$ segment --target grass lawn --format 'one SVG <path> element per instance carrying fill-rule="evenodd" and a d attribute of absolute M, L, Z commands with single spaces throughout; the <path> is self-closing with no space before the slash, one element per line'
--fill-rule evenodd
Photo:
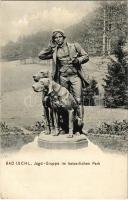
<path fill-rule="evenodd" d="M 24 65 L 19 63 L 19 61 L 14 61 L 12 62 L 3 62 L 1 65 L 1 74 L 2 104 L 2 121 L 16 125 L 21 125 L 23 126 L 27 124 L 29 125 L 37 120 L 41 119 L 42 111 L 41 98 L 41 94 L 36 94 L 38 93 L 33 92 L 32 87 L 33 82 L 32 75 L 42 69 L 46 70 L 50 70 L 50 66 L 45 64 L 46 65 L 40 64 L 28 64 Z M 85 107 L 85 122 L 86 128 L 89 128 L 97 126 L 97 124 L 103 121 L 109 121 L 125 119 L 127 118 L 127 111 L 123 109 L 106 109 L 102 107 Z M 86 71 L 87 71 L 86 75 L 94 75 L 98 73 L 97 78 L 100 82 L 103 77 L 105 73 L 105 67 L 101 70 L 101 58 L 94 58 L 90 59 L 90 63 L 86 67 Z"/>

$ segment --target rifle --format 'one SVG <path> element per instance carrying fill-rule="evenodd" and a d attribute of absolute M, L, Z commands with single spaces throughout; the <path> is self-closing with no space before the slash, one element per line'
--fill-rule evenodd
<path fill-rule="evenodd" d="M 81 69 L 77 69 L 77 73 L 80 78 L 82 82 L 82 87 L 85 88 L 89 86 L 89 84 L 85 79 L 83 74 L 83 70 Z"/>

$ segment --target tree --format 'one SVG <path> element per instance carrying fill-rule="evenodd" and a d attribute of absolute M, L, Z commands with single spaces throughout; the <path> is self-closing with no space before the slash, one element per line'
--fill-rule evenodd
<path fill-rule="evenodd" d="M 99 7 L 94 10 L 93 13 L 90 13 L 86 16 L 82 18 L 80 22 L 69 27 L 65 29 L 66 34 L 71 42 L 76 41 L 82 45 L 90 55 L 95 55 L 99 56 L 104 55 L 109 55 L 114 52 L 115 46 L 120 37 L 124 35 L 124 38 L 128 33 L 128 28 L 127 17 L 128 19 L 127 12 L 128 14 L 127 7 L 127 1 L 99 1 Z M 16 41 L 18 42 L 12 43 L 8 43 L 5 47 L 1 48 L 2 55 L 0 56 L 4 59 L 10 60 L 17 59 L 24 59 L 35 56 L 35 54 L 41 51 L 43 47 L 46 47 L 48 43 L 51 36 L 51 30 L 47 31 L 41 31 L 34 34 L 31 34 L 27 36 L 23 36 Z"/>
<path fill-rule="evenodd" d="M 110 108 L 114 108 L 122 106 L 125 106 L 126 102 L 127 87 L 127 83 L 126 79 L 127 75 L 124 62 L 125 56 L 123 49 L 124 44 L 124 40 L 121 38 L 118 42 L 117 46 L 115 49 L 115 55 L 114 59 L 111 55 L 111 61 L 108 65 L 108 74 L 104 80 L 106 84 L 104 85 L 103 86 L 105 91 L 104 98 L 105 106 Z"/>
<path fill-rule="evenodd" d="M 125 106 L 125 108 L 128 108 L 128 40 L 127 40 L 123 49 L 123 53 L 124 57 L 123 62 L 125 73 L 125 81 L 126 85 L 125 98 L 124 102 Z"/>
<path fill-rule="evenodd" d="M 89 86 L 83 90 L 84 105 L 87 106 L 95 106 L 94 97 L 95 95 L 99 95 L 99 90 L 97 86 L 97 81 L 93 79 L 90 81 L 90 82 Z"/>
<path fill-rule="evenodd" d="M 113 52 L 114 48 L 114 46 L 119 39 L 121 35 L 125 37 L 127 34 L 128 25 L 127 22 L 127 1 L 104 1 L 100 3 L 101 15 L 99 16 L 103 18 L 103 55 L 109 55 Z"/>

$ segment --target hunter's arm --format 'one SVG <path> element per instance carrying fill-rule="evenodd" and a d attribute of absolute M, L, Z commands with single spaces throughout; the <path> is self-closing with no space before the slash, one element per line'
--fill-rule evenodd
<path fill-rule="evenodd" d="M 38 56 L 39 56 L 39 58 L 43 60 L 52 59 L 53 57 L 53 51 L 51 47 L 49 46 L 48 48 L 44 49 L 40 52 Z"/>
<path fill-rule="evenodd" d="M 78 56 L 77 59 L 78 59 L 80 64 L 83 64 L 89 61 L 89 56 L 88 55 L 82 47 L 77 43 L 75 43 L 76 51 L 78 52 Z"/>

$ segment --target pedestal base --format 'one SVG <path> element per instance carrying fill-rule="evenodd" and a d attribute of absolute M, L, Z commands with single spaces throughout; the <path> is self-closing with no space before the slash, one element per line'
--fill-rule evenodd
<path fill-rule="evenodd" d="M 71 138 L 67 138 L 68 134 L 61 135 L 55 136 L 50 135 L 46 135 L 43 133 L 42 133 L 39 135 L 38 142 L 39 147 L 41 147 L 49 149 L 76 149 L 86 147 L 88 146 L 88 142 L 85 135 L 81 134 L 82 135 L 75 135 Z"/>

